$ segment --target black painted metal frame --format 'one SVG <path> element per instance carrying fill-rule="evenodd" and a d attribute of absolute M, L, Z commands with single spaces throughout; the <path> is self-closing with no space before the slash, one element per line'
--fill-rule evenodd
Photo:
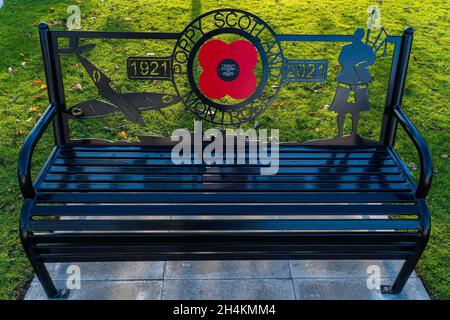
<path fill-rule="evenodd" d="M 431 186 L 432 170 L 431 155 L 425 141 L 401 108 L 402 98 L 413 34 L 412 28 L 407 28 L 402 36 L 388 36 L 387 41 L 395 45 L 379 147 L 281 146 L 286 166 L 279 177 L 272 180 L 250 176 L 246 178 L 260 181 L 259 185 L 244 182 L 238 185 L 253 191 L 243 192 L 228 185 L 221 190 L 222 173 L 251 174 L 253 168 L 218 168 L 208 171 L 203 167 L 172 168 L 159 164 L 150 177 L 139 176 L 151 168 L 143 166 L 154 153 L 164 156 L 168 149 L 163 147 L 137 146 L 89 146 L 73 144 L 70 139 L 67 121 L 62 115 L 66 108 L 59 57 L 56 53 L 58 38 L 76 36 L 83 38 L 154 39 L 178 39 L 179 33 L 52 31 L 42 22 L 39 27 L 50 105 L 26 139 L 20 154 L 18 171 L 20 188 L 25 199 L 21 215 L 20 228 L 21 241 L 34 269 L 48 296 L 52 298 L 67 297 L 67 291 L 57 290 L 45 266 L 44 262 L 85 261 L 216 259 L 407 259 L 393 285 L 382 287 L 383 293 L 400 293 L 427 244 L 430 228 L 430 220 L 425 199 Z M 51 192 L 64 185 L 49 182 L 49 178 L 57 179 L 64 169 L 76 179 L 76 167 L 59 165 L 73 162 L 80 166 L 91 161 L 71 157 L 81 156 L 92 157 L 101 164 L 107 161 L 123 162 L 121 158 L 110 160 L 111 152 L 122 154 L 141 166 L 131 169 L 115 164 L 113 168 L 103 167 L 105 171 L 121 173 L 120 179 L 175 179 L 177 173 L 189 172 L 185 179 L 205 181 L 204 173 L 219 174 L 216 189 L 206 189 L 204 184 L 195 185 L 199 192 L 193 192 L 192 185 L 179 184 L 180 192 L 173 192 L 165 187 L 153 192 L 104 191 L 80 189 L 85 193 Z M 127 220 L 125 224 L 117 220 L 36 220 L 35 217 L 60 217 L 77 215 L 77 210 L 83 210 L 85 215 L 151 215 L 163 210 L 164 214 L 185 215 L 208 214 L 219 215 L 260 215 L 278 213 L 287 214 L 336 215 L 337 218 L 325 221 L 318 219 L 300 220 L 227 220 L 205 221 L 188 219 L 181 222 L 166 220 L 151 221 Z M 420 178 L 417 185 L 395 152 L 394 145 L 398 122 L 402 126 L 417 149 L 420 159 Z M 38 177 L 33 181 L 31 175 L 31 161 L 35 146 L 51 122 L 54 128 L 55 148 Z M 297 41 L 350 42 L 351 35 L 277 35 L 277 41 Z M 393 215 L 417 215 L 417 219 L 339 220 L 339 214 Z M 398 185 L 389 184 L 374 189 L 360 190 L 363 180 L 398 178 Z M 84 231 L 88 230 L 114 230 L 115 233 L 73 234 L 67 231 Z M 390 172 L 396 176 L 363 176 L 372 173 Z M 152 233 L 147 231 L 172 229 L 181 233 Z M 221 231 L 241 228 L 247 230 L 233 233 L 232 237 Z M 342 181 L 351 180 L 359 183 L 342 189 Z M 176 175 L 162 178 L 157 176 L 158 169 L 166 175 L 173 171 Z M 268 203 L 267 193 L 277 196 L 276 203 Z M 212 230 L 211 233 L 185 233 L 189 230 Z M 290 182 L 290 189 L 276 182 L 282 182 Z M 329 198 L 329 191 L 336 191 L 336 197 Z M 267 232 L 249 234 L 249 231 L 262 230 Z M 309 172 L 318 172 L 312 176 L 301 176 Z M 101 206 L 102 203 L 114 203 L 114 206 Z M 161 201 L 182 206 L 165 205 Z M 308 182 L 314 192 L 308 192 Z M 133 233 L 143 229 L 146 233 Z M 298 167 L 295 163 L 307 163 Z M 322 232 L 313 231 L 320 227 Z"/>

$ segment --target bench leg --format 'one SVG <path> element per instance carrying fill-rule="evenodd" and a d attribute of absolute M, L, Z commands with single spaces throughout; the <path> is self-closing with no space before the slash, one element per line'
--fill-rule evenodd
<path fill-rule="evenodd" d="M 420 253 L 413 256 L 413 257 L 405 261 L 394 282 L 391 286 L 387 285 L 381 286 L 381 290 L 382 294 L 397 294 L 401 293 L 412 272 L 413 272 L 418 261 L 421 255 Z"/>
<path fill-rule="evenodd" d="M 58 290 L 55 285 L 49 273 L 47 268 L 43 262 L 38 262 L 34 259 L 30 259 L 33 268 L 46 294 L 48 298 L 53 299 L 64 299 L 68 298 L 70 291 L 69 289 L 64 289 Z"/>
<path fill-rule="evenodd" d="M 19 229 L 19 235 L 22 245 L 27 256 L 48 298 L 55 299 L 64 299 L 68 297 L 70 292 L 69 289 L 57 290 L 45 264 L 41 261 L 37 260 L 28 236 L 29 234 L 28 224 L 30 220 L 30 210 L 33 204 L 32 200 L 29 199 L 25 201 L 21 211 L 21 215 Z"/>
<path fill-rule="evenodd" d="M 381 292 L 384 294 L 399 294 L 403 289 L 409 277 L 414 270 L 416 265 L 420 258 L 428 242 L 430 234 L 431 224 L 428 207 L 425 200 L 419 200 L 418 203 L 421 209 L 421 218 L 420 218 L 422 225 L 422 241 L 418 245 L 413 256 L 409 259 L 405 261 L 399 273 L 392 286 L 381 286 Z"/>

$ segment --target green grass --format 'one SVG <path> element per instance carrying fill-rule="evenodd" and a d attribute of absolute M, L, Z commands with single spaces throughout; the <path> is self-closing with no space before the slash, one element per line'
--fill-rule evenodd
<path fill-rule="evenodd" d="M 223 7 L 235 7 L 250 11 L 264 19 L 279 33 L 351 33 L 357 27 L 365 26 L 367 6 L 379 1 L 345 0 L 323 1 L 304 0 L 186 1 L 111 0 L 55 1 L 6 0 L 0 12 L 0 151 L 0 299 L 13 299 L 21 296 L 32 272 L 21 248 L 18 236 L 18 224 L 21 201 L 16 175 L 17 159 L 22 142 L 47 105 L 44 90 L 32 82 L 37 79 L 44 80 L 37 29 L 37 23 L 42 20 L 56 24 L 52 28 L 64 29 L 63 19 L 67 18 L 66 6 L 76 3 L 81 7 L 83 30 L 181 31 L 193 17 L 210 10 Z M 400 34 L 403 28 L 409 25 L 415 28 L 416 32 L 404 100 L 404 109 L 426 138 L 432 150 L 435 170 L 433 186 L 428 200 L 432 218 L 431 240 L 417 269 L 432 297 L 438 299 L 450 299 L 449 236 L 450 147 L 449 68 L 450 50 L 449 23 L 449 4 L 441 0 L 384 0 L 381 5 L 382 23 L 391 34 Z M 330 103 L 335 89 L 333 66 L 337 58 L 332 49 L 288 46 L 286 53 L 292 56 L 317 58 L 313 55 L 315 50 L 330 60 L 330 77 L 323 87 L 295 85 L 284 86 L 277 103 L 258 119 L 262 127 L 279 127 L 283 139 L 290 141 L 332 136 L 335 132 L 335 115 L 322 107 Z M 72 124 L 78 137 L 99 136 L 110 139 L 117 139 L 117 132 L 123 129 L 132 140 L 139 131 L 169 133 L 175 128 L 192 126 L 192 116 L 177 105 L 161 114 L 156 112 L 144 113 L 149 126 L 143 131 L 118 116 L 102 121 L 89 121 Z M 98 46 L 104 55 L 90 56 L 102 69 L 115 70 L 115 65 L 124 66 L 125 57 L 121 52 L 123 47 L 126 55 L 141 55 L 151 51 L 158 55 L 169 55 L 172 44 L 157 42 L 134 43 L 99 41 Z M 371 88 L 372 109 L 361 116 L 361 132 L 366 136 L 374 138 L 378 137 L 383 103 L 384 78 L 389 64 L 389 59 L 380 59 Z M 68 89 L 68 103 L 95 96 L 96 92 L 81 69 L 77 68 L 64 78 Z M 124 69 L 113 72 L 113 79 L 122 85 L 123 91 L 133 88 L 145 90 L 154 88 L 170 92 L 170 84 L 120 83 L 125 80 Z M 400 132 L 397 147 L 406 163 L 413 167 L 418 164 L 416 154 L 405 134 Z M 36 155 L 36 163 L 42 164 L 52 145 L 51 133 L 47 133 Z M 69 68 L 76 67 L 77 62 L 69 57 L 63 64 Z M 85 90 L 80 92 L 69 88 L 79 82 Z"/>

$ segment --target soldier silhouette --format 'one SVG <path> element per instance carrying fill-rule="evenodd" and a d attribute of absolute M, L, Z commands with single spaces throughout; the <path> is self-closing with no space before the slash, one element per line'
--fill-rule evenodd
<path fill-rule="evenodd" d="M 352 117 L 352 130 L 351 135 L 356 136 L 358 122 L 360 112 L 370 109 L 370 104 L 368 96 L 368 84 L 372 79 L 368 68 L 375 62 L 376 54 L 371 46 L 363 42 L 364 33 L 364 29 L 358 28 L 354 33 L 352 43 L 343 46 L 338 60 L 342 68 L 341 72 L 337 75 L 336 80 L 339 82 L 335 96 L 329 109 L 338 113 L 337 118 L 338 132 L 336 137 L 342 137 L 343 135 L 345 118 L 347 113 L 350 113 Z"/>

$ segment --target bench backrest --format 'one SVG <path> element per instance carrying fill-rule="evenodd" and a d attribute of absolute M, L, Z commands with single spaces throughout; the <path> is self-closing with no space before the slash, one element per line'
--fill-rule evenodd
<path fill-rule="evenodd" d="M 401 103 L 412 38 L 412 29 L 408 28 L 402 36 L 387 35 L 383 28 L 366 30 L 359 28 L 349 35 L 321 35 L 279 34 L 260 18 L 250 13 L 235 9 L 221 9 L 200 15 L 180 33 L 57 31 L 50 31 L 46 24 L 40 23 L 41 40 L 50 100 L 58 105 L 59 111 L 55 121 L 55 134 L 58 143 L 94 143 L 109 144 L 116 136 L 133 144 L 164 143 L 164 139 L 155 137 L 155 133 L 165 135 L 180 127 L 193 128 L 191 114 L 213 126 L 266 127 L 280 128 L 282 140 L 307 140 L 306 144 L 334 145 L 362 145 L 391 144 L 397 125 L 392 115 L 394 106 Z M 366 127 L 366 123 L 382 123 L 378 128 Z M 139 125 L 145 128 L 140 132 Z"/>

